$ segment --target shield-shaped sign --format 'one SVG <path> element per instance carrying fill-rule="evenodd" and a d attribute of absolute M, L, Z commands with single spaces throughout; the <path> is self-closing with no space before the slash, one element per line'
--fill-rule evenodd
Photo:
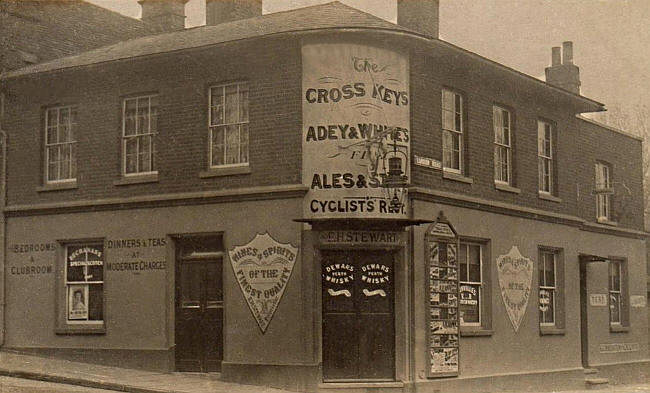
<path fill-rule="evenodd" d="M 240 246 L 236 246 L 228 252 L 235 276 L 250 309 L 262 332 L 265 332 L 281 299 L 291 275 L 297 256 L 298 249 L 288 243 L 284 244 L 276 241 L 268 233 L 258 234 L 250 243 Z"/>
<path fill-rule="evenodd" d="M 517 332 L 526 310 L 531 290 L 533 267 L 533 262 L 522 255 L 516 246 L 513 246 L 508 253 L 497 258 L 497 267 L 500 289 L 507 313 L 513 325 L 515 332 Z"/>

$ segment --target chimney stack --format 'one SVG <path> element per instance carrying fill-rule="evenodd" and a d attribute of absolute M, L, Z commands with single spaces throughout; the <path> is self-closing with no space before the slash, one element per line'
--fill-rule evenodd
<path fill-rule="evenodd" d="M 580 94 L 580 86 L 579 67 L 573 64 L 573 43 L 570 41 L 565 41 L 562 46 L 562 53 L 560 53 L 560 47 L 552 47 L 552 62 L 551 66 L 545 69 L 546 78 L 546 82 L 551 85 L 561 88 L 576 94 Z"/>
<path fill-rule="evenodd" d="M 439 0 L 398 0 L 397 5 L 397 24 L 404 27 L 418 32 L 428 37 L 439 38 Z"/>
<path fill-rule="evenodd" d="M 206 0 L 206 25 L 216 25 L 233 21 L 246 19 L 262 15 L 262 0 Z"/>
<path fill-rule="evenodd" d="M 185 27 L 185 5 L 188 0 L 140 0 L 138 1 L 142 8 L 142 15 L 141 20 L 145 23 L 156 33 L 162 33 L 183 30 Z"/>

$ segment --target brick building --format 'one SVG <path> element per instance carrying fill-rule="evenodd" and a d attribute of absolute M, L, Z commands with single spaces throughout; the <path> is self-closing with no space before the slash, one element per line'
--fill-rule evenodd
<path fill-rule="evenodd" d="M 579 70 L 573 63 L 571 42 L 553 50 L 546 83 L 437 39 L 437 1 L 398 1 L 398 25 L 337 3 L 261 16 L 261 2 L 208 2 L 207 26 L 135 39 L 5 73 L 2 78 L 7 97 L 1 126 L 9 135 L 3 228 L 6 232 L 3 347 L 122 366 L 185 371 L 221 371 L 223 379 L 309 391 L 461 391 L 521 388 L 548 390 L 584 384 L 584 370 L 594 368 L 618 382 L 648 377 L 648 332 L 640 140 L 579 115 L 604 110 L 604 105 L 579 94 Z"/>

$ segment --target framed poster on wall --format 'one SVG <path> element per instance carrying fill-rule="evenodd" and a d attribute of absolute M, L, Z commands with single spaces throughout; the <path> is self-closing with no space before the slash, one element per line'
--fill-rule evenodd
<path fill-rule="evenodd" d="M 430 300 L 426 303 L 428 355 L 427 377 L 433 378 L 437 377 L 456 376 L 459 372 L 459 308 L 458 237 L 454 229 L 441 212 L 436 220 L 427 230 L 425 234 L 425 243 L 426 291 Z"/>

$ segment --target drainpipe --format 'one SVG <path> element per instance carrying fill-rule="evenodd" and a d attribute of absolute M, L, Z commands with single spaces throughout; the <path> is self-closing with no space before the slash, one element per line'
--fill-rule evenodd
<path fill-rule="evenodd" d="M 5 302 L 6 304 L 5 275 L 6 247 L 6 219 L 5 215 L 6 195 L 7 139 L 7 135 L 2 126 L 2 121 L 4 118 L 4 112 L 5 96 L 3 92 L 0 92 L 0 135 L 1 153 L 2 155 L 0 165 L 0 347 L 4 346 L 5 338 Z"/>

